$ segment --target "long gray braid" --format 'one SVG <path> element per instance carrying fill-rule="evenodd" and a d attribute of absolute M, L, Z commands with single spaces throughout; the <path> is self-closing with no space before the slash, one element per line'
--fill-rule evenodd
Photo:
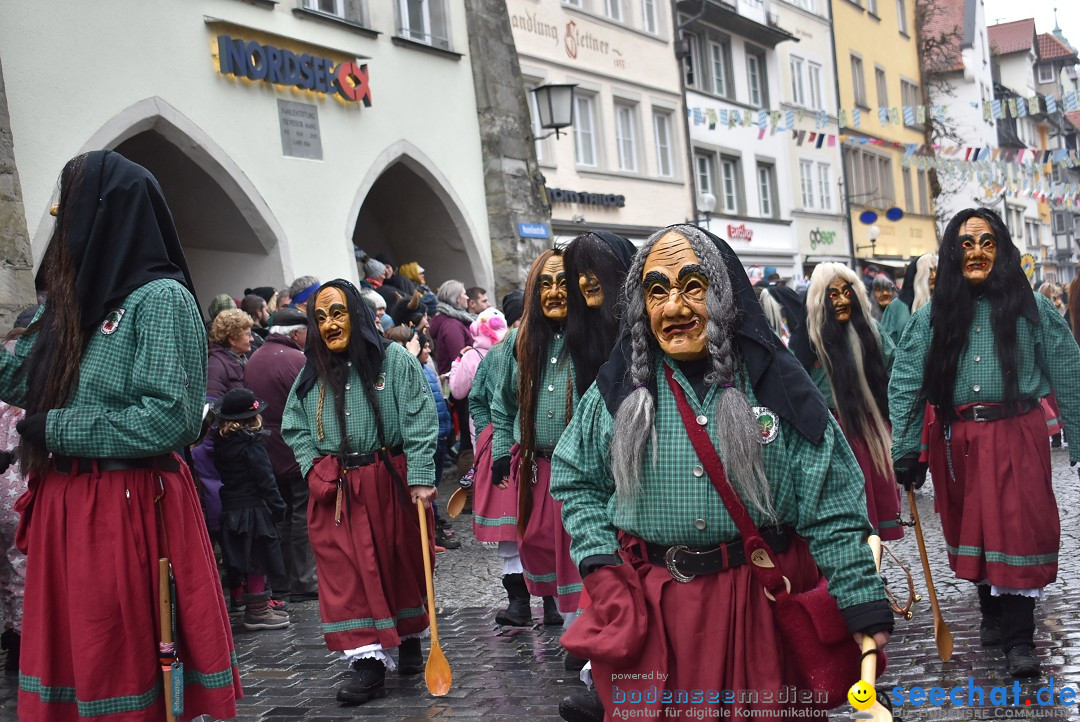
<path fill-rule="evenodd" d="M 733 343 L 733 325 L 736 315 L 733 290 L 726 266 L 716 247 L 704 233 L 692 226 L 678 225 L 654 233 L 635 257 L 626 281 L 627 319 L 631 324 L 632 352 L 630 378 L 635 388 L 617 409 L 611 447 L 612 471 L 619 500 L 632 498 L 641 492 L 640 470 L 646 442 L 652 443 L 654 465 L 656 460 L 655 401 L 646 385 L 655 372 L 653 361 L 658 345 L 649 327 L 641 284 L 645 260 L 657 241 L 671 231 L 687 238 L 709 281 L 706 305 L 709 315 L 706 332 L 711 369 L 705 378 L 706 384 L 724 386 L 717 399 L 714 420 L 720 430 L 719 449 L 727 474 L 746 505 L 771 520 L 777 518 L 771 502 L 756 419 L 746 395 L 739 386 L 736 377 L 737 357 Z"/>

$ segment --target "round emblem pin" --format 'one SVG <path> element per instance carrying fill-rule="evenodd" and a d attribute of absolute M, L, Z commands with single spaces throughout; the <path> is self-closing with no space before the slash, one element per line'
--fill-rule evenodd
<path fill-rule="evenodd" d="M 385 373 L 380 372 L 377 376 L 374 386 L 375 390 L 382 391 L 385 387 Z"/>
<path fill-rule="evenodd" d="M 125 309 L 120 308 L 110 311 L 100 329 L 100 330 L 103 335 L 110 335 L 115 332 L 121 320 L 125 313 Z"/>
<path fill-rule="evenodd" d="M 767 444 L 775 440 L 779 431 L 779 419 L 777 415 L 767 407 L 760 407 L 752 407 L 757 423 L 760 436 L 760 443 Z"/>

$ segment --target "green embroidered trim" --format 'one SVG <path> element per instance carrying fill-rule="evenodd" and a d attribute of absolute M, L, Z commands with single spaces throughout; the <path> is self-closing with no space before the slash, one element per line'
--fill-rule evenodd
<path fill-rule="evenodd" d="M 489 518 L 477 515 L 474 515 L 474 521 L 481 526 L 487 526 L 494 527 L 508 525 L 512 526 L 517 524 L 516 516 L 506 516 L 495 518 Z"/>
<path fill-rule="evenodd" d="M 557 594 L 560 596 L 572 594 L 581 592 L 583 588 L 583 583 L 574 583 L 567 585 L 561 585 L 557 586 Z"/>
<path fill-rule="evenodd" d="M 984 557 L 987 562 L 1003 564 L 1010 566 L 1036 566 L 1048 564 L 1056 564 L 1058 560 L 1058 554 L 1054 553 L 1039 555 L 1011 555 L 1000 552 L 986 551 L 980 546 L 966 546 L 954 547 L 946 544 L 949 555 L 971 557 Z"/>
<path fill-rule="evenodd" d="M 535 576 L 530 574 L 526 571 L 524 574 L 527 579 L 537 583 L 547 583 L 556 582 L 556 575 L 555 573 L 544 575 Z"/>
<path fill-rule="evenodd" d="M 893 519 L 891 520 L 879 521 L 878 526 L 879 529 L 883 529 L 892 528 L 896 527 L 900 525 L 900 521 L 897 519 Z"/>
<path fill-rule="evenodd" d="M 238 660 L 235 652 L 231 652 L 230 657 L 231 668 L 213 673 L 203 673 L 193 669 L 185 668 L 184 677 L 185 687 L 195 685 L 201 686 L 208 689 L 217 689 L 231 687 L 233 683 L 233 670 L 238 668 Z"/>
<path fill-rule="evenodd" d="M 363 618 L 333 622 L 323 622 L 322 627 L 324 634 L 344 632 L 359 629 L 369 629 L 373 628 L 381 630 L 395 627 L 398 620 L 417 617 L 426 614 L 426 608 L 423 606 L 416 608 L 401 609 L 395 617 L 383 619 Z"/>
<path fill-rule="evenodd" d="M 39 677 L 20 675 L 19 686 L 22 691 L 38 695 L 43 703 L 76 703 L 80 718 L 137 711 L 151 707 L 161 695 L 161 680 L 157 682 L 153 689 L 138 695 L 130 695 L 91 701 L 77 701 L 75 687 L 53 687 L 42 684 Z"/>

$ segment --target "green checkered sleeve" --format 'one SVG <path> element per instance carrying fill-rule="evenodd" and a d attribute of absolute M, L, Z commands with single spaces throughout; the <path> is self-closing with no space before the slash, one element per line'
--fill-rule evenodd
<path fill-rule="evenodd" d="M 887 332 L 876 322 L 874 322 L 878 331 L 884 365 L 887 373 L 891 373 L 892 367 L 895 360 L 896 344 Z"/>
<path fill-rule="evenodd" d="M 930 304 L 928 303 L 913 314 L 895 351 L 888 391 L 890 418 L 893 436 L 892 457 L 894 461 L 910 453 L 920 452 L 922 428 L 925 414 L 925 400 L 921 392 L 925 365 L 932 334 L 930 323 Z"/>
<path fill-rule="evenodd" d="M 516 374 L 517 364 L 513 354 L 513 350 L 517 335 L 517 329 L 513 329 L 507 336 L 502 343 L 507 345 L 505 357 L 501 359 L 490 381 L 491 395 L 491 420 L 494 426 L 492 441 L 492 459 L 496 460 L 510 456 L 510 449 L 514 442 L 515 423 L 517 415 Z"/>
<path fill-rule="evenodd" d="M 305 406 L 297 394 L 297 388 L 299 381 L 299 375 L 289 393 L 283 412 L 281 430 L 282 438 L 292 450 L 305 479 L 314 464 L 315 459 L 320 456 L 316 447 L 314 437 L 314 419 L 309 420 Z"/>
<path fill-rule="evenodd" d="M 501 344 L 493 347 L 484 357 L 478 366 L 474 377 L 469 395 L 469 409 L 477 434 L 491 423 L 491 392 L 490 385 L 493 374 L 492 369 L 497 368 Z"/>
<path fill-rule="evenodd" d="M 192 295 L 176 281 L 157 280 L 140 288 L 125 299 L 125 315 L 117 326 L 117 347 L 112 347 L 103 332 L 93 336 L 82 358 L 78 389 L 66 407 L 48 411 L 46 434 L 48 448 L 53 452 L 74 456 L 116 458 L 144 457 L 176 450 L 196 439 L 200 431 L 206 384 L 207 347 L 205 329 Z M 112 391 L 120 384 L 123 394 Z M 127 337 L 119 336 L 121 328 Z"/>
<path fill-rule="evenodd" d="M 25 357 L 19 353 L 22 349 L 17 348 L 15 352 L 9 351 L 0 346 L 0 400 L 20 408 L 25 407 L 26 384 L 24 369 Z"/>
<path fill-rule="evenodd" d="M 434 459 L 438 438 L 438 416 L 431 387 L 418 360 L 401 346 L 396 344 L 388 349 L 383 367 L 388 377 L 387 387 L 392 391 L 403 447 L 407 462 L 407 481 L 409 485 L 435 486 L 437 480 Z M 384 424 L 389 415 L 384 412 Z M 394 351 L 395 347 L 402 352 Z M 388 430 L 388 440 L 391 435 Z"/>
<path fill-rule="evenodd" d="M 1056 311 L 1051 301 L 1041 294 L 1036 294 L 1041 322 L 1037 332 L 1038 341 L 1035 346 L 1037 363 L 1049 381 L 1066 427 L 1070 429 L 1080 429 L 1080 349 L 1066 322 Z M 1070 462 L 1080 462 L 1080 441 L 1069 445 Z"/>
<path fill-rule="evenodd" d="M 617 531 L 607 510 L 615 489 L 609 472 L 608 451 L 611 438 L 613 420 L 595 383 L 582 398 L 569 425 L 563 433 L 553 453 L 550 487 L 553 497 L 562 503 L 563 524 L 572 541 L 570 551 L 575 564 L 590 555 L 614 553 L 618 548 Z"/>

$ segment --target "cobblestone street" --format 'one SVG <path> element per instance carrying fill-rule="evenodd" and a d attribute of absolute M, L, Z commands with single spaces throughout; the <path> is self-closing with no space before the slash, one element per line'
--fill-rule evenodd
<path fill-rule="evenodd" d="M 454 672 L 454 685 L 448 696 L 436 699 L 427 694 L 422 678 L 387 674 L 387 696 L 356 708 L 342 708 L 334 699 L 336 686 L 346 678 L 345 666 L 322 645 L 316 601 L 294 605 L 290 629 L 253 633 L 234 627 L 245 690 L 237 719 L 268 722 L 327 722 L 352 719 L 407 720 L 482 718 L 486 720 L 556 720 L 559 699 L 580 686 L 576 674 L 563 671 L 558 627 L 503 629 L 492 623 L 493 610 L 505 599 L 500 584 L 500 570 L 494 551 L 473 541 L 469 528 L 471 517 L 464 515 L 454 524 L 463 547 L 439 554 L 436 584 L 441 644 Z M 970 676 L 974 685 L 1011 687 L 1000 651 L 979 649 L 977 601 L 973 585 L 956 581 L 949 572 L 929 482 L 917 495 L 943 614 L 953 633 L 956 651 L 950 663 L 939 662 L 934 645 L 932 617 L 913 533 L 891 547 L 912 570 L 922 597 L 912 621 L 899 621 L 890 648 L 889 667 L 878 688 L 967 685 Z M 1077 477 L 1062 450 L 1052 454 L 1063 531 L 1060 576 L 1037 609 L 1039 654 L 1043 664 L 1043 677 L 1020 685 L 1022 700 L 1053 679 L 1058 690 L 1080 684 L 1080 619 L 1071 600 L 1080 586 L 1080 515 Z M 973 718 L 980 710 L 909 706 L 896 712 L 905 720 Z M 1055 715 L 1056 719 L 1080 718 L 1075 708 L 981 709 L 985 717 Z M 0 687 L 0 719 L 14 719 L 14 680 L 8 677 Z M 442 506 L 453 488 L 454 473 L 447 472 L 439 501 Z M 900 587 L 901 575 L 895 568 L 887 574 L 894 586 Z M 533 614 L 539 621 L 538 603 Z"/>

